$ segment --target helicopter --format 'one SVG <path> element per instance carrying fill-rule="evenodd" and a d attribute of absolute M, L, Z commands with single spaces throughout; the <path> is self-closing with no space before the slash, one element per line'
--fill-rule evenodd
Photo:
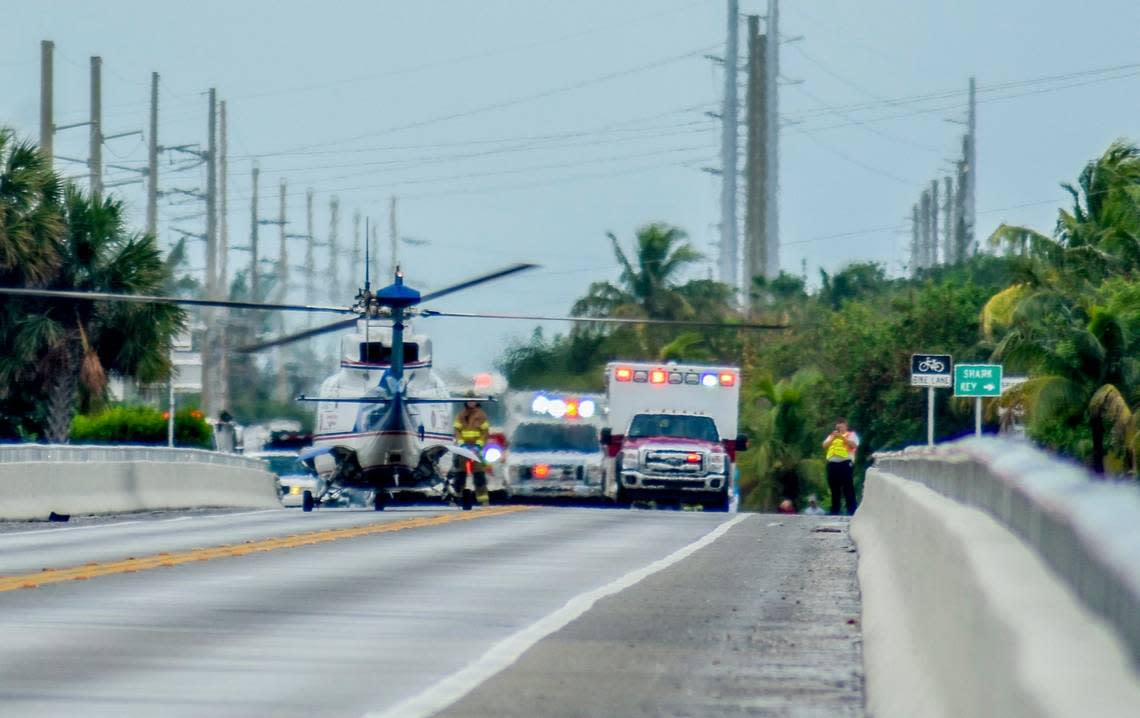
<path fill-rule="evenodd" d="M 451 312 L 422 307 L 423 303 L 538 267 L 534 263 L 517 263 L 423 294 L 404 283 L 402 272 L 396 267 L 393 283 L 373 292 L 368 274 L 352 305 L 308 305 L 23 288 L 0 288 L 0 294 L 80 301 L 111 301 L 170 304 L 195 307 L 352 315 L 346 318 L 292 334 L 235 348 L 234 352 L 253 353 L 334 332 L 343 332 L 339 371 L 322 383 L 318 396 L 299 395 L 296 400 L 317 404 L 313 446 L 299 456 L 323 479 L 317 493 L 305 491 L 302 508 L 308 511 L 349 488 L 372 492 L 372 509 L 383 510 L 392 495 L 408 493 L 459 501 L 465 511 L 472 508 L 474 491 L 462 486 L 455 488 L 440 473 L 439 463 L 449 454 L 471 462 L 482 462 L 479 454 L 454 442 L 451 423 L 452 406 L 470 401 L 489 402 L 492 396 L 451 396 L 441 378 L 432 371 L 431 338 L 410 331 L 409 321 L 436 317 L 573 322 L 578 323 L 686 326 L 703 328 L 782 329 L 787 325 L 690 321 L 636 318 L 614 318 Z"/>

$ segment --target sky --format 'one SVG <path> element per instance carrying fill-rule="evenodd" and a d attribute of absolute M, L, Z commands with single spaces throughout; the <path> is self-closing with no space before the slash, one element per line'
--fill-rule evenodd
<path fill-rule="evenodd" d="M 720 178 L 702 170 L 719 166 L 719 111 L 723 70 L 705 55 L 723 54 L 726 21 L 724 0 L 432 1 L 270 1 L 48 0 L 9 5 L 0 32 L 0 123 L 32 139 L 38 138 L 39 41 L 55 41 L 56 125 L 84 121 L 88 112 L 88 57 L 103 57 L 104 135 L 147 127 L 150 72 L 161 74 L 159 141 L 165 145 L 206 143 L 208 87 L 227 103 L 229 137 L 228 226 L 231 244 L 248 245 L 252 165 L 261 167 L 261 218 L 276 218 L 278 183 L 286 180 L 289 233 L 304 234 L 306 190 L 314 192 L 314 235 L 328 238 L 330 196 L 341 200 L 340 245 L 349 244 L 354 211 L 379 224 L 381 267 L 388 269 L 389 199 L 396 195 L 400 263 L 415 286 L 430 290 L 516 261 L 536 262 L 539 269 L 440 300 L 435 309 L 564 314 L 591 283 L 618 277 L 607 231 L 630 247 L 636 227 L 658 220 L 682 227 L 708 259 L 692 275 L 706 277 L 715 265 Z M 958 0 L 954 2 L 785 0 L 781 4 L 780 220 L 783 269 L 818 282 L 820 268 L 831 272 L 853 261 L 876 261 L 900 275 L 909 256 L 909 212 L 925 186 L 949 173 L 960 150 L 969 76 L 978 78 L 978 235 L 984 238 L 1002 221 L 1050 230 L 1065 193 L 1059 187 L 1116 138 L 1140 139 L 1140 6 L 1129 0 L 1091 0 L 1079 9 L 1061 0 Z M 434 338 L 437 365 L 473 371 L 489 368 L 509 343 L 530 337 L 535 323 L 433 319 L 416 324 Z M 360 281 L 346 248 L 335 287 L 324 256 L 316 262 L 317 301 L 350 302 Z M 203 233 L 202 205 L 163 202 L 158 236 L 165 247 L 178 237 L 173 228 Z M 136 135 L 106 142 L 103 161 L 133 168 L 146 166 L 146 140 Z M 203 168 L 170 174 L 171 157 L 163 156 L 162 189 L 205 188 Z M 55 154 L 86 158 L 86 128 L 57 132 Z M 141 184 L 116 187 L 141 229 L 145 197 Z M 289 300 L 305 301 L 304 267 L 296 267 Z M 276 227 L 261 228 L 263 254 L 277 256 Z M 289 239 L 291 265 L 304 262 L 304 240 Z M 138 177 L 129 169 L 107 168 L 107 183 Z M 742 14 L 763 14 L 767 2 L 740 0 Z M 83 178 L 86 167 L 59 160 L 63 174 Z M 250 255 L 234 248 L 229 262 L 240 270 Z"/>

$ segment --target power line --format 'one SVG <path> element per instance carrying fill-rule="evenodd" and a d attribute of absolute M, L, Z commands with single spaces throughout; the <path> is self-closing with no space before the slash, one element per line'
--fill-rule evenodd
<path fill-rule="evenodd" d="M 452 112 L 418 121 L 394 126 L 328 142 L 308 144 L 284 150 L 284 152 L 293 152 L 348 143 L 369 137 L 384 135 L 411 129 L 416 129 L 453 120 L 508 108 L 572 91 L 593 85 L 658 68 L 700 55 L 719 47 L 718 43 L 636 66 L 600 75 L 587 79 L 503 101 L 492 103 L 461 111 Z M 258 155 L 258 157 L 270 157 L 277 153 L 271 152 Z"/>

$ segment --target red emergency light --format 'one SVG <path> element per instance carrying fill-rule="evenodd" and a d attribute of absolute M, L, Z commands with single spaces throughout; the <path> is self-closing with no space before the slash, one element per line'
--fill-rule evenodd
<path fill-rule="evenodd" d="M 722 386 L 726 386 L 730 387 L 734 385 L 736 380 L 736 375 L 731 372 L 722 372 L 719 376 L 719 382 Z"/>
<path fill-rule="evenodd" d="M 622 382 L 626 382 L 631 381 L 633 373 L 632 367 L 619 367 L 615 369 L 615 380 Z"/>
<path fill-rule="evenodd" d="M 532 473 L 535 478 L 544 479 L 548 477 L 550 472 L 550 468 L 549 465 L 543 464 L 533 466 Z"/>
<path fill-rule="evenodd" d="M 655 369 L 650 372 L 650 384 L 664 384 L 667 379 L 667 372 L 661 369 Z"/>
<path fill-rule="evenodd" d="M 700 463 L 701 457 L 699 453 L 688 453 L 686 459 L 687 463 L 694 464 Z"/>

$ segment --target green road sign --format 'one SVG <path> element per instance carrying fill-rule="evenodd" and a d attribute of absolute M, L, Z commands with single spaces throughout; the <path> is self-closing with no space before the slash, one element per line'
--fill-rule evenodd
<path fill-rule="evenodd" d="M 959 397 L 997 397 L 1001 395 L 1002 389 L 1002 366 L 994 364 L 955 364 L 954 369 L 954 396 Z"/>

